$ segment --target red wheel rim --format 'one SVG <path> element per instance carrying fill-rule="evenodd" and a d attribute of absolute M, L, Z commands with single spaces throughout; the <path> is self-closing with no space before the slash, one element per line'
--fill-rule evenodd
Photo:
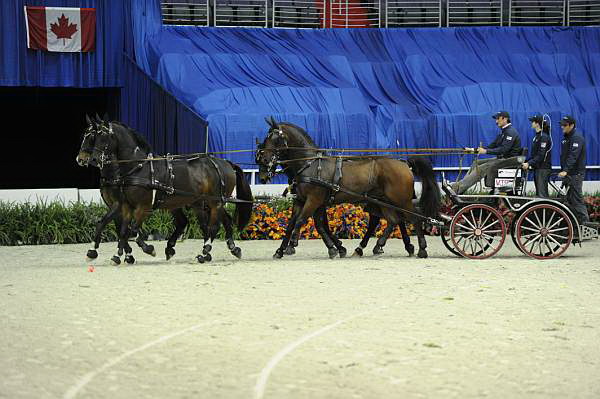
<path fill-rule="evenodd" d="M 524 253 L 531 257 L 538 259 L 552 259 L 561 256 L 568 248 L 571 243 L 573 236 L 573 226 L 571 220 L 563 210 L 551 204 L 539 204 L 528 209 L 519 217 L 516 227 L 516 236 L 519 247 Z"/>
<path fill-rule="evenodd" d="M 462 256 L 473 259 L 484 259 L 492 256 L 498 252 L 504 243 L 506 235 L 506 226 L 501 214 L 496 210 L 488 205 L 478 204 L 473 204 L 461 209 L 454 217 L 451 222 L 450 229 L 451 237 L 454 247 Z"/>

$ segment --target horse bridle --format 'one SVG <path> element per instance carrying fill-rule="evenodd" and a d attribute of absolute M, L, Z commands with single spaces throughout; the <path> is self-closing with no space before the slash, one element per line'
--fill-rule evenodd
<path fill-rule="evenodd" d="M 111 157 L 106 154 L 108 150 L 109 143 L 107 142 L 103 148 L 96 147 L 96 135 L 100 134 L 101 135 L 113 134 L 112 123 L 109 122 L 108 127 L 104 125 L 100 125 L 100 132 L 98 129 L 98 125 L 94 126 L 90 124 L 87 130 L 84 134 L 83 141 L 89 136 L 94 136 L 94 146 L 90 147 L 82 148 L 81 151 L 86 153 L 92 154 L 96 152 L 100 153 L 99 162 L 97 165 L 101 171 L 105 165 L 111 164 Z"/>
<path fill-rule="evenodd" d="M 280 153 L 288 149 L 287 137 L 283 134 L 283 130 L 280 125 L 277 125 L 277 128 L 272 128 L 269 132 L 267 137 L 265 141 L 271 139 L 275 134 L 278 138 L 283 139 L 283 147 L 279 148 L 268 149 L 273 152 L 266 166 L 268 169 L 268 179 L 270 179 L 277 174 L 276 169 L 277 165 L 279 165 L 279 161 Z M 263 162 L 259 162 L 264 154 L 264 144 L 258 144 L 257 151 L 255 162 L 256 161 L 260 166 Z M 261 158 L 259 161 L 259 157 Z"/>

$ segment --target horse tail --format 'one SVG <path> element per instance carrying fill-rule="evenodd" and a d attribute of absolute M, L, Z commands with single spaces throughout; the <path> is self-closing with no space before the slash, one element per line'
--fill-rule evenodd
<path fill-rule="evenodd" d="M 438 214 L 441 207 L 441 194 L 437 183 L 435 179 L 434 171 L 430 161 L 422 157 L 410 157 L 407 161 L 413 172 L 413 174 L 420 178 L 422 183 L 422 192 L 419 201 L 419 207 L 424 215 L 430 217 L 437 217 Z"/>
<path fill-rule="evenodd" d="M 250 186 L 244 176 L 242 169 L 237 165 L 228 160 L 235 171 L 236 175 L 236 198 L 247 201 L 253 201 L 253 198 Z M 236 225 L 237 225 L 239 231 L 243 230 L 249 222 L 252 214 L 252 202 L 247 202 L 245 203 L 236 203 L 236 207 L 234 216 Z"/>

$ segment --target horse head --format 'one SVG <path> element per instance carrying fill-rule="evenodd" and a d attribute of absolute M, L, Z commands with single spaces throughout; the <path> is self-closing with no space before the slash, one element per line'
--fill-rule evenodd
<path fill-rule="evenodd" d="M 98 122 L 92 119 L 86 114 L 86 119 L 87 125 L 83 133 L 82 143 L 81 144 L 80 149 L 76 158 L 76 162 L 81 166 L 87 166 L 91 163 L 93 150 L 94 152 L 96 134 L 98 127 Z"/>
<path fill-rule="evenodd" d="M 259 180 L 264 184 L 271 180 L 275 173 L 276 168 L 282 152 L 288 147 L 287 142 L 287 138 L 283 130 L 283 126 L 277 123 L 272 116 L 269 118 L 264 118 L 269 126 L 269 130 L 265 139 L 262 143 L 259 142 L 257 137 L 257 149 L 255 157 L 255 161 L 259 166 Z"/>

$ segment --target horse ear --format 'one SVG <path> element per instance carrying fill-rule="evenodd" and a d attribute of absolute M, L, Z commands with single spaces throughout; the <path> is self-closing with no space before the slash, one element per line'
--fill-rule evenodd
<path fill-rule="evenodd" d="M 86 119 L 86 123 L 87 121 L 88 125 L 91 125 L 92 123 L 90 119 L 88 114 L 86 113 L 85 117 Z"/>
<path fill-rule="evenodd" d="M 260 142 L 257 136 L 255 139 L 257 145 L 260 145 Z"/>
<path fill-rule="evenodd" d="M 274 127 L 272 124 L 271 120 L 269 118 L 265 117 L 265 120 L 268 125 L 272 127 Z"/>
<path fill-rule="evenodd" d="M 102 120 L 98 114 L 97 112 L 95 115 L 96 122 L 100 123 L 101 121 L 102 123 Z"/>
<path fill-rule="evenodd" d="M 108 113 L 106 111 L 103 117 L 103 120 L 108 123 L 109 122 L 110 122 Z"/>
<path fill-rule="evenodd" d="M 269 117 L 271 118 L 271 123 L 273 127 L 277 127 L 278 123 L 276 121 L 273 116 Z"/>

